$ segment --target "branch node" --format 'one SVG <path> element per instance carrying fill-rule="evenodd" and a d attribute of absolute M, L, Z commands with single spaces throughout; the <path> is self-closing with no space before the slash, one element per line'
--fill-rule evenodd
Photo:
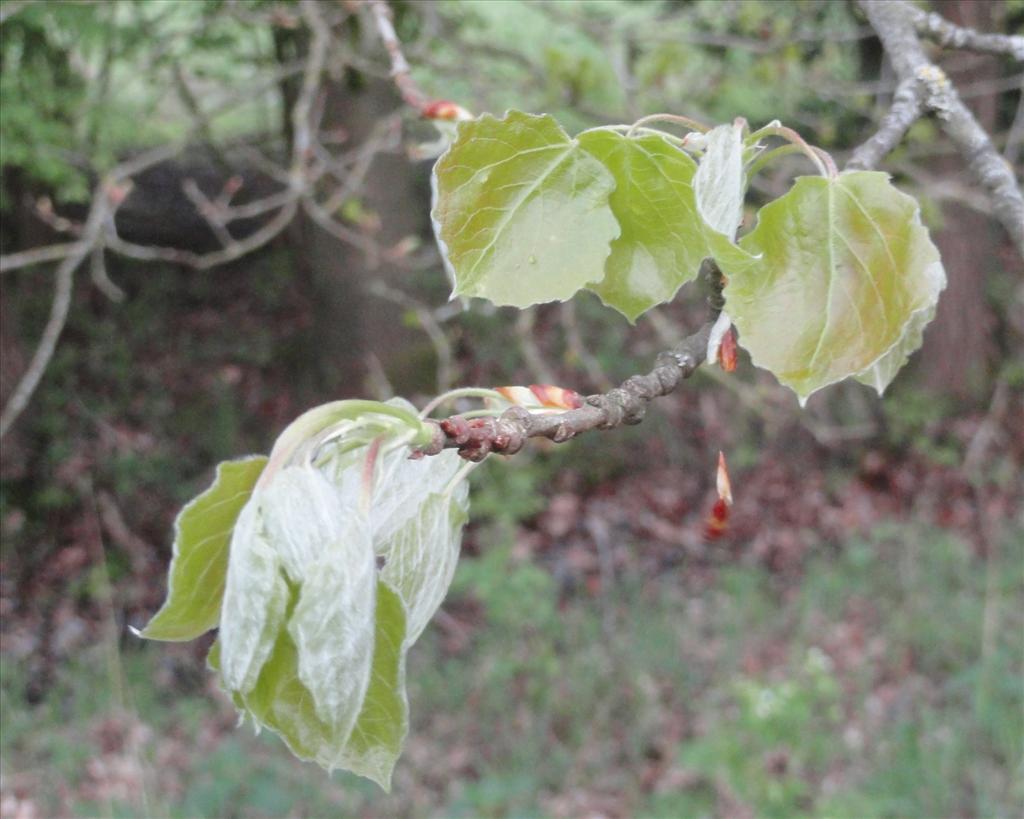
<path fill-rule="evenodd" d="M 552 435 L 551 440 L 556 443 L 561 443 L 569 440 L 575 436 L 574 431 L 567 425 L 563 423 L 558 426 Z"/>
<path fill-rule="evenodd" d="M 455 415 L 441 421 L 439 425 L 442 430 L 448 438 L 455 442 L 460 447 L 464 445 L 469 441 L 470 435 L 470 430 L 468 422 L 460 415 Z"/>

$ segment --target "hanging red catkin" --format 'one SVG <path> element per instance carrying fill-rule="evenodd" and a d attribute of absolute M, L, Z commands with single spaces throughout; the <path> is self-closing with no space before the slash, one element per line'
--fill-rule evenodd
<path fill-rule="evenodd" d="M 715 540 L 719 538 L 725 533 L 727 528 L 730 508 L 733 502 L 730 479 L 724 455 L 720 450 L 716 478 L 718 497 L 707 519 L 705 527 L 705 537 L 709 540 Z"/>

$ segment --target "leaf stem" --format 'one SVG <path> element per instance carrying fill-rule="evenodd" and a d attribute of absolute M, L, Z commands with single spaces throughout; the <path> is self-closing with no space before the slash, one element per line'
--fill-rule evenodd
<path fill-rule="evenodd" d="M 748 144 L 756 143 L 759 139 L 769 136 L 776 136 L 788 141 L 813 162 L 821 176 L 832 179 L 838 177 L 838 168 L 830 155 L 821 149 L 807 143 L 799 133 L 777 121 L 774 121 L 752 133 L 746 140 Z M 776 158 L 782 154 L 773 151 L 761 158 L 766 161 L 769 156 Z M 763 165 L 763 160 L 759 165 Z"/>
<path fill-rule="evenodd" d="M 462 418 L 467 419 L 479 417 L 495 417 L 501 415 L 507 407 L 508 403 L 506 399 L 505 404 L 507 405 L 500 409 L 481 409 L 464 412 L 459 414 Z"/>
<path fill-rule="evenodd" d="M 748 177 L 752 177 L 762 170 L 766 165 L 775 160 L 784 156 L 802 152 L 800 146 L 790 143 L 765 152 L 761 154 L 750 163 L 747 168 Z"/>
<path fill-rule="evenodd" d="M 457 485 L 469 475 L 476 467 L 480 465 L 480 462 L 466 461 L 463 465 L 452 477 L 448 482 L 442 494 L 449 497 Z"/>
<path fill-rule="evenodd" d="M 479 388 L 467 387 L 453 389 L 436 397 L 426 404 L 419 413 L 419 418 L 424 419 L 445 402 L 465 397 L 474 398 L 488 398 L 505 401 L 504 397 L 496 391 L 488 388 Z"/>
<path fill-rule="evenodd" d="M 654 114 L 643 117 L 633 123 L 627 131 L 626 136 L 629 137 L 633 136 L 634 132 L 646 124 L 652 122 L 669 122 L 686 127 L 692 131 L 696 131 L 702 133 L 706 133 L 710 130 L 710 126 L 685 116 L 665 113 Z"/>

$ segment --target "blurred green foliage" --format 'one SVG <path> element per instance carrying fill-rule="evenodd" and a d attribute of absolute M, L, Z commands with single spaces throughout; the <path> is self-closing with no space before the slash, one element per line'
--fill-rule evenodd
<path fill-rule="evenodd" d="M 277 129 L 280 121 L 280 104 L 274 83 L 246 94 L 237 94 L 259 71 L 276 67 L 271 32 L 265 27 L 248 25 L 225 10 L 220 0 L 192 0 L 188 2 L 141 2 L 137 0 L 91 3 L 54 0 L 27 4 L 0 27 L 0 101 L 5 115 L 0 120 L 0 166 L 19 169 L 30 178 L 46 185 L 61 202 L 87 200 L 93 175 L 104 172 L 127 152 L 196 134 L 206 139 L 225 140 L 237 134 Z M 209 120 L 211 131 L 202 133 L 195 107 Z"/>
<path fill-rule="evenodd" d="M 741 114 L 757 124 L 779 117 L 828 146 L 861 121 L 871 99 L 841 89 L 859 74 L 858 27 L 846 3 L 811 0 L 796 3 L 644 2 L 589 0 L 571 3 L 522 3 L 511 0 L 448 0 L 429 9 L 414 4 L 401 7 L 399 29 L 413 42 L 415 74 L 437 97 L 457 100 L 474 110 L 501 111 L 508 107 L 553 113 L 572 129 L 610 120 L 627 121 L 655 111 L 673 111 L 722 122 Z M 241 7 L 212 0 L 185 2 L 144 2 L 136 0 L 90 3 L 53 0 L 27 4 L 0 27 L 0 102 L 5 110 L 0 130 L 0 165 L 18 168 L 66 202 L 85 200 L 93 174 L 102 172 L 128 151 L 190 136 L 220 144 L 236 136 L 280 131 L 281 103 L 273 72 L 282 70 L 271 27 L 252 24 Z M 293 20 L 296 11 L 281 3 L 281 21 Z"/>
<path fill-rule="evenodd" d="M 789 3 L 739 2 L 629 2 L 625 0 L 583 0 L 571 3 L 520 3 L 513 0 L 451 0 L 440 6 L 451 34 L 432 43 L 434 63 L 415 69 L 425 85 L 444 98 L 458 99 L 472 110 L 499 113 L 508 108 L 550 112 L 570 130 L 608 121 L 631 121 L 644 114 L 663 111 L 685 114 L 713 122 L 728 122 L 740 114 L 756 125 L 778 118 L 807 131 L 806 135 L 826 145 L 835 144 L 870 101 L 864 94 L 834 106 L 827 97 L 830 88 L 837 96 L 844 83 L 860 75 L 860 58 L 856 40 L 861 31 L 848 3 L 811 0 Z"/>

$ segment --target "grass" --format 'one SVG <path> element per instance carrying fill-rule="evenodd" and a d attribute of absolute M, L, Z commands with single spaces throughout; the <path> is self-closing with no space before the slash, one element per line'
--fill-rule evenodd
<path fill-rule="evenodd" d="M 1022 779 L 1024 632 L 1024 532 L 1005 537 L 988 595 L 984 565 L 963 542 L 941 531 L 892 523 L 810 560 L 799 583 L 784 583 L 755 567 L 732 566 L 701 586 L 683 575 L 623 576 L 597 596 L 560 597 L 552 574 L 515 556 L 509 526 L 494 522 L 482 557 L 463 560 L 449 603 L 453 621 L 431 628 L 410 657 L 409 684 L 413 728 L 390 796 L 345 773 L 329 776 L 291 758 L 277 738 L 234 727 L 230 706 L 198 677 L 189 647 L 126 644 L 119 653 L 120 673 L 101 644 L 61 667 L 58 682 L 35 708 L 22 700 L 24 681 L 15 663 L 3 663 L 3 792 L 32 800 L 41 815 L 206 816 L 576 815 L 601 811 L 650 816 L 715 816 L 744 805 L 759 816 L 908 817 L 1017 815 L 1024 802 Z M 995 617 L 995 636 L 982 646 L 984 623 Z M 119 701 L 111 674 L 124 675 L 124 699 Z"/>

